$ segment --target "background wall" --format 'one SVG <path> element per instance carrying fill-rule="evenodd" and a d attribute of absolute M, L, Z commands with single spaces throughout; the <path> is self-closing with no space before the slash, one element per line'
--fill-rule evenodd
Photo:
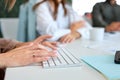
<path fill-rule="evenodd" d="M 4 0 L 0 0 L 0 18 L 5 18 L 14 17 L 18 17 L 19 11 L 19 7 L 23 2 L 25 0 L 17 0 L 17 1 L 14 8 L 9 12 L 7 11 L 4 4 Z"/>
<path fill-rule="evenodd" d="M 107 1 L 105 0 L 72 0 L 72 6 L 75 11 L 80 15 L 82 15 L 86 12 L 91 12 L 93 7 L 95 4 L 95 3 L 100 2 Z M 118 4 L 120 4 L 120 0 L 116 0 Z"/>
<path fill-rule="evenodd" d="M 0 0 L 0 18 L 10 18 L 14 17 L 14 18 L 18 17 L 19 13 L 19 6 L 25 1 L 27 0 L 17 0 L 17 1 L 13 9 L 11 10 L 13 11 L 8 12 L 5 8 L 4 4 L 4 0 Z M 66 0 L 71 3 L 73 1 L 71 0 Z"/>

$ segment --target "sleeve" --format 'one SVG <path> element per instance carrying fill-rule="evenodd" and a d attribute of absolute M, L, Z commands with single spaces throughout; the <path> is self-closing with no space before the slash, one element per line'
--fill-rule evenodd
<path fill-rule="evenodd" d="M 70 29 L 66 28 L 67 29 L 59 28 L 57 23 L 53 18 L 50 10 L 48 6 L 43 3 L 43 4 L 38 7 L 38 9 L 36 9 L 37 21 L 37 30 L 40 35 L 43 35 L 48 34 L 52 36 L 53 36 L 50 40 L 54 41 L 57 40 L 64 35 L 70 33 Z"/>
<path fill-rule="evenodd" d="M 0 38 L 0 53 L 2 53 L 6 52 L 15 48 L 18 42 L 13 40 L 5 39 Z"/>
<path fill-rule="evenodd" d="M 103 20 L 105 19 L 103 19 L 101 11 L 102 3 L 96 3 L 93 8 L 92 14 L 93 20 L 93 26 L 98 27 L 104 27 L 108 25 L 108 23 Z"/>
<path fill-rule="evenodd" d="M 84 27 L 77 30 L 77 32 L 79 32 L 80 33 L 82 38 L 90 39 L 89 38 L 90 35 L 89 30 L 93 28 L 92 27 L 88 22 L 85 22 L 85 26 Z"/>
<path fill-rule="evenodd" d="M 68 6 L 67 6 L 70 19 L 70 23 L 73 23 L 77 21 L 84 21 L 85 22 L 85 26 L 84 27 L 77 30 L 77 32 L 79 32 L 82 38 L 84 38 L 88 39 L 89 37 L 89 30 L 93 28 L 92 27 L 87 21 L 85 21 L 83 17 L 78 15 L 75 11 Z"/>

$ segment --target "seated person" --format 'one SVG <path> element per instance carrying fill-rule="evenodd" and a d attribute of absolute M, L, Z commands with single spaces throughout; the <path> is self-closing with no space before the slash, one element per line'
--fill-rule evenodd
<path fill-rule="evenodd" d="M 105 30 L 108 32 L 120 31 L 120 4 L 119 6 L 116 2 L 116 0 L 107 0 L 104 2 L 96 3 L 93 8 L 92 14 L 93 18 L 93 26 L 96 27 L 105 27 Z"/>
<path fill-rule="evenodd" d="M 42 0 L 44 1 L 38 0 L 38 2 L 33 8 L 33 10 L 35 10 L 37 17 L 37 29 L 40 35 L 43 35 L 48 34 L 53 36 L 54 37 L 49 40 L 55 41 L 56 40 L 57 40 L 63 43 L 69 43 L 76 39 L 77 39 L 81 37 L 88 38 L 89 34 L 89 29 L 91 29 L 91 25 L 85 21 L 84 20 L 84 19 L 76 14 L 72 9 L 72 8 L 65 3 L 65 0 Z"/>

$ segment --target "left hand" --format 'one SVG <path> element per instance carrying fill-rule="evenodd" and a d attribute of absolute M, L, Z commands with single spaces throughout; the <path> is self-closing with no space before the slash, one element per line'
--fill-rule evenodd
<path fill-rule="evenodd" d="M 120 31 L 120 22 L 112 22 L 110 25 L 106 26 L 106 31 L 109 32 L 116 31 Z"/>
<path fill-rule="evenodd" d="M 36 46 L 37 48 L 38 46 L 39 45 L 29 44 L 31 45 L 27 45 L 16 48 L 3 54 L 2 53 L 0 59 L 2 66 L 1 65 L 2 68 L 7 67 L 12 67 L 23 66 L 31 64 L 40 62 L 48 60 L 51 56 L 54 57 L 56 57 L 56 51 L 55 50 L 51 51 L 50 51 L 43 49 L 34 49 L 32 48 Z"/>
<path fill-rule="evenodd" d="M 45 45 L 46 46 L 47 46 L 53 49 L 57 49 L 56 46 L 57 46 L 57 42 L 52 42 L 44 41 L 47 39 L 53 37 L 49 35 L 44 35 L 42 36 L 41 36 L 32 41 L 28 42 L 21 42 L 16 45 L 16 47 L 20 47 L 26 45 L 32 44 L 39 45 L 39 48 L 44 49 L 46 49 Z"/>
<path fill-rule="evenodd" d="M 61 40 L 58 40 L 62 43 L 70 43 L 81 36 L 80 35 L 78 32 L 73 32 L 71 33 L 70 33 L 66 35 L 59 39 Z"/>
<path fill-rule="evenodd" d="M 75 22 L 71 24 L 70 28 L 72 32 L 73 32 L 79 29 L 84 27 L 85 23 L 84 21 L 77 21 L 79 22 Z"/>

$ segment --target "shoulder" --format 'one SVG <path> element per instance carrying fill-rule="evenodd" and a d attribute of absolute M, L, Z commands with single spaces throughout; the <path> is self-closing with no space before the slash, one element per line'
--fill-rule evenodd
<path fill-rule="evenodd" d="M 69 12 L 73 12 L 74 11 L 72 7 L 70 5 L 66 4 L 65 6 L 68 12 L 69 14 Z"/>
<path fill-rule="evenodd" d="M 104 2 L 99 2 L 95 4 L 94 7 L 100 6 L 106 3 Z"/>
<path fill-rule="evenodd" d="M 49 6 L 49 5 L 47 1 L 45 2 L 44 2 L 39 5 L 38 6 L 36 10 L 41 10 L 42 9 L 43 10 L 50 7 Z M 38 2 L 37 0 L 36 4 L 40 2 L 41 1 Z"/>

